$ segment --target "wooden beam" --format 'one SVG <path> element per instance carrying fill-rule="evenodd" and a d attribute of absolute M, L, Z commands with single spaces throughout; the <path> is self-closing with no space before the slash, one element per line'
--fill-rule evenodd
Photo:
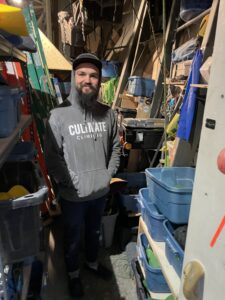
<path fill-rule="evenodd" d="M 180 7 L 180 0 L 173 0 L 169 19 L 167 27 L 166 35 L 166 39 L 165 43 L 166 47 L 165 54 L 163 49 L 161 56 L 161 58 L 162 64 L 159 71 L 155 92 L 153 97 L 152 106 L 150 114 L 150 117 L 156 117 L 158 116 L 158 112 L 162 101 L 163 93 L 163 61 L 165 56 L 166 62 L 166 69 L 169 70 L 171 61 L 172 41 L 174 37 L 174 33 L 178 15 L 179 15 Z"/>
<path fill-rule="evenodd" d="M 139 32 L 137 42 L 134 56 L 131 70 L 130 76 L 132 76 L 134 72 L 135 68 L 136 61 L 139 48 L 141 36 L 142 35 L 142 31 L 145 17 L 146 15 L 147 10 L 147 6 L 146 4 L 144 10 L 143 14 L 142 21 Z"/>
<path fill-rule="evenodd" d="M 119 100 L 119 96 L 122 92 L 127 84 L 128 74 L 130 74 L 131 68 L 131 62 L 134 50 L 134 46 L 137 39 L 138 30 L 139 30 L 145 9 L 147 6 L 147 1 L 141 1 L 139 8 L 138 15 L 137 15 L 135 24 L 127 52 L 127 55 L 123 65 L 117 89 L 115 94 L 115 98 L 112 105 L 112 109 L 114 109 L 118 106 Z"/>

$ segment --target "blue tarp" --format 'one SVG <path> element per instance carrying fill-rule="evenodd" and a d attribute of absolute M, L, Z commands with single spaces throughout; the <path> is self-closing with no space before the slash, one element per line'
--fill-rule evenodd
<path fill-rule="evenodd" d="M 189 85 L 194 84 L 200 83 L 199 82 L 200 72 L 200 68 L 202 64 L 203 55 L 201 50 L 197 50 L 193 59 L 192 65 L 191 66 L 191 70 L 189 75 L 185 93 L 183 103 L 181 110 L 180 117 L 177 134 L 178 137 L 187 141 L 189 140 L 192 126 L 196 103 L 196 99 L 197 87 L 193 87 Z"/>

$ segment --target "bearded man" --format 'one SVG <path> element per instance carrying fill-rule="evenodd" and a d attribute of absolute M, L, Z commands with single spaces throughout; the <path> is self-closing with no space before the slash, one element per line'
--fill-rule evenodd
<path fill-rule="evenodd" d="M 99 234 L 100 234 L 101 218 L 103 214 L 111 178 L 115 175 L 119 166 L 119 142 L 116 118 L 111 108 L 99 102 L 98 98 L 101 80 L 101 74 L 102 64 L 98 57 L 90 53 L 83 53 L 74 60 L 71 81 L 71 91 L 68 99 L 56 108 L 51 111 L 49 119 L 46 126 L 45 149 L 45 158 L 49 174 L 52 176 L 57 184 L 64 223 L 64 242 L 65 260 L 69 281 L 69 290 L 72 297 L 82 297 L 84 293 L 80 276 L 79 253 L 79 246 L 81 234 L 82 224 L 85 223 L 85 254 L 86 260 L 85 267 L 94 274 L 103 279 L 109 279 L 112 275 L 111 271 L 98 262 Z"/>

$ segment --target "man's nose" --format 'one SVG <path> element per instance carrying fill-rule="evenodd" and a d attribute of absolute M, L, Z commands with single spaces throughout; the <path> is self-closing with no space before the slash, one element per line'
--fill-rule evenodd
<path fill-rule="evenodd" d="M 85 78 L 85 83 L 90 83 L 91 81 L 91 77 L 88 75 L 86 75 Z"/>

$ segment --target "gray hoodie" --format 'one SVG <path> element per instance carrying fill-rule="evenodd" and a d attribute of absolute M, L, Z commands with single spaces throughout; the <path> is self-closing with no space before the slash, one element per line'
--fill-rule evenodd
<path fill-rule="evenodd" d="M 49 174 L 52 175 L 57 184 L 60 196 L 69 201 L 84 201 L 96 199 L 107 194 L 109 190 L 109 184 L 112 176 L 116 173 L 119 166 L 119 142 L 116 118 L 114 112 L 106 105 L 96 102 L 95 106 L 92 112 L 86 111 L 78 104 L 76 90 L 74 86 L 74 76 L 72 71 L 71 92 L 69 98 L 58 107 L 52 110 L 46 126 L 45 149 L 45 158 Z"/>

